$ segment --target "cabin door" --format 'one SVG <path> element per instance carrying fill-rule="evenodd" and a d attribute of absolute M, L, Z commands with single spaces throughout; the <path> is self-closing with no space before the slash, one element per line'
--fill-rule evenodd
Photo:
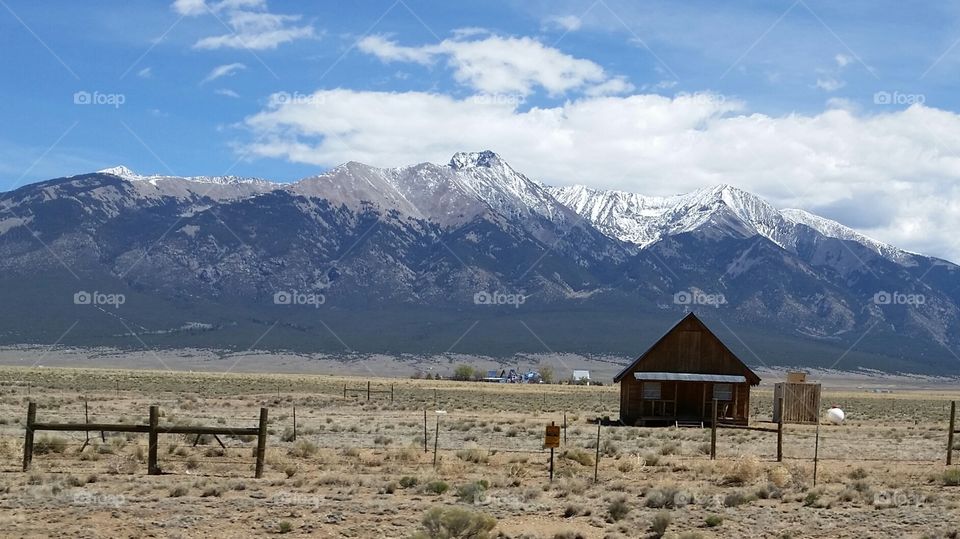
<path fill-rule="evenodd" d="M 702 411 L 703 391 L 702 384 L 687 382 L 677 382 L 677 417 L 683 419 L 700 419 L 702 416 Z"/>

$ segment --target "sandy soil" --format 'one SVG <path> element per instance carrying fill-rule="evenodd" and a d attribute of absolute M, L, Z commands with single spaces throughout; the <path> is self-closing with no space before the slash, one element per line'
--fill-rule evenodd
<path fill-rule="evenodd" d="M 7 537 L 245 537 L 267 535 L 330 537 L 409 537 L 424 529 L 422 522 L 432 508 L 493 518 L 491 537 L 657 537 L 656 522 L 666 522 L 666 537 L 955 537 L 960 528 L 960 490 L 944 463 L 951 390 L 895 387 L 895 393 L 878 393 L 858 380 L 827 385 L 824 401 L 842 405 L 850 416 L 845 425 L 821 427 L 816 487 L 813 483 L 814 426 L 787 426 L 784 463 L 775 462 L 776 433 L 720 429 L 717 461 L 709 458 L 709 429 L 600 426 L 598 481 L 593 483 L 598 417 L 617 415 L 617 387 L 530 386 L 298 374 L 248 374 L 0 367 L 0 535 Z M 163 424 L 255 426 L 260 406 L 270 409 L 266 474 L 254 480 L 253 439 L 224 437 L 225 450 L 211 437 L 160 436 L 161 476 L 146 475 L 147 436 L 93 433 L 86 447 L 84 433 L 39 433 L 32 471 L 21 472 L 23 428 L 28 400 L 38 402 L 38 421 L 84 422 L 84 403 L 91 422 L 145 423 L 150 404 L 160 405 Z M 556 452 L 554 481 L 548 479 L 549 452 L 541 448 L 545 424 L 567 424 L 563 446 Z M 753 427 L 769 428 L 771 393 L 762 387 L 753 394 Z M 368 378 L 374 391 L 394 390 L 365 397 Z M 424 448 L 424 409 L 427 413 L 427 452 Z M 297 420 L 297 441 L 292 440 L 294 407 Z M 433 442 L 439 447 L 434 466 Z"/>

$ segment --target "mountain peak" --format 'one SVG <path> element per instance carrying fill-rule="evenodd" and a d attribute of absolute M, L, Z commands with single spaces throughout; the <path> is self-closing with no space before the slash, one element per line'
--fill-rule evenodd
<path fill-rule="evenodd" d="M 502 164 L 503 162 L 499 155 L 494 152 L 489 150 L 478 152 L 457 152 L 451 159 L 449 165 L 453 169 L 457 170 L 478 167 L 491 167 L 497 164 Z"/>
<path fill-rule="evenodd" d="M 123 165 L 118 165 L 116 166 L 107 168 L 97 171 L 97 173 L 104 174 L 108 174 L 117 176 L 122 177 L 129 177 L 138 176 L 138 174 L 127 167 Z"/>

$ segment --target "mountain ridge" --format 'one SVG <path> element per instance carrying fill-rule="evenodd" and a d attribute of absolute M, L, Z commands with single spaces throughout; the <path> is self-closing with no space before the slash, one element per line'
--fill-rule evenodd
<path fill-rule="evenodd" d="M 746 357 L 773 364 L 829 367 L 837 360 L 867 369 L 941 373 L 958 371 L 960 312 L 960 270 L 950 262 L 883 247 L 838 223 L 776 208 L 755 195 L 724 184 L 670 197 L 591 192 L 582 187 L 551 188 L 516 171 L 493 152 L 463 152 L 444 164 L 425 163 L 384 169 L 352 162 L 293 183 L 198 181 L 193 177 L 142 176 L 124 168 L 30 184 L 0 196 L 0 300 L 18 307 L 16 314 L 0 314 L 0 343 L 57 342 L 59 325 L 79 324 L 61 342 L 78 345 L 141 346 L 129 336 L 133 327 L 150 347 L 250 346 L 249 336 L 265 333 L 257 346 L 306 351 L 355 350 L 393 354 L 459 352 L 507 356 L 548 350 L 628 356 L 638 352 L 636 335 L 659 331 L 685 311 L 696 310 Z M 75 293 L 105 291 L 128 296 L 122 308 L 99 310 L 71 303 Z M 316 298 L 308 305 L 277 303 L 276 295 Z"/>

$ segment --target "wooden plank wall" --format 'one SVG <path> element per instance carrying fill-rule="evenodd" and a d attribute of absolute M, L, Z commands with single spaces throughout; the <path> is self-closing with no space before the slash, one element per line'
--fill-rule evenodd
<path fill-rule="evenodd" d="M 813 424 L 817 422 L 819 415 L 817 408 L 820 401 L 821 385 L 806 383 L 790 383 L 782 382 L 775 384 L 774 399 L 774 422 L 779 421 L 780 413 L 783 413 L 783 423 Z M 782 395 L 783 399 L 783 411 L 779 410 L 779 399 Z"/>

